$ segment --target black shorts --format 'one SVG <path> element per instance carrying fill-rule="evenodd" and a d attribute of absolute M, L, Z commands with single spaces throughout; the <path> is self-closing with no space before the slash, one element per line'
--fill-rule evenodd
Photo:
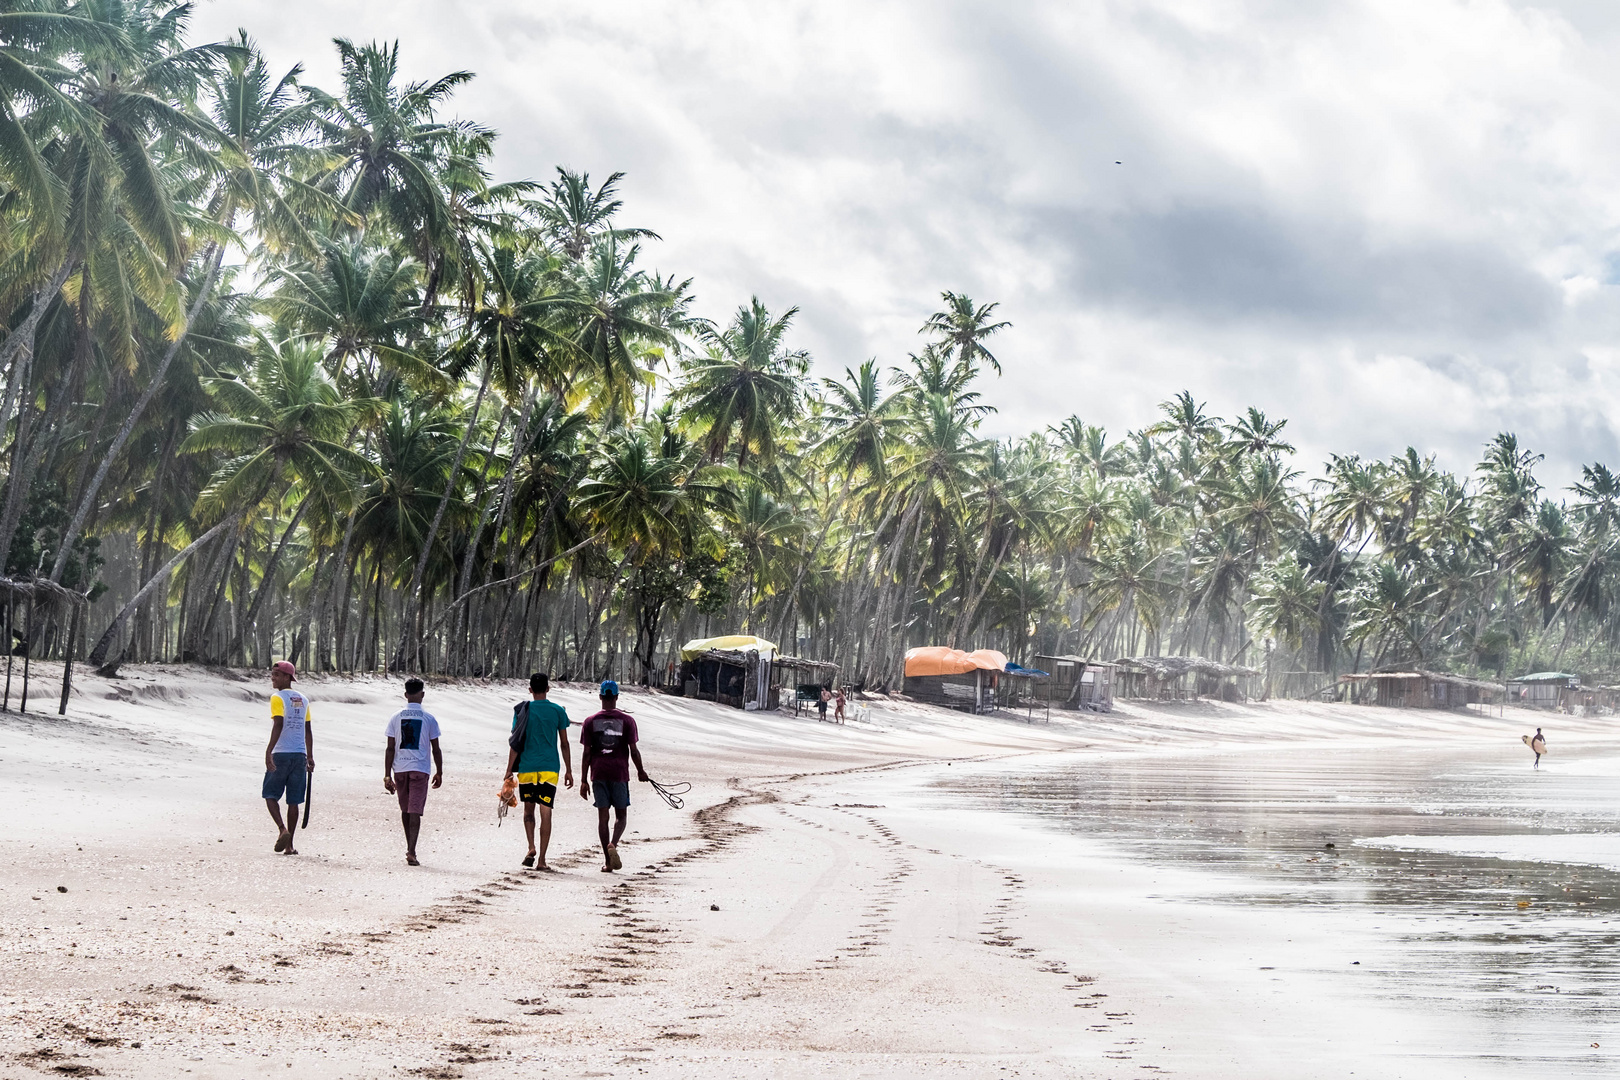
<path fill-rule="evenodd" d="M 522 802 L 550 807 L 554 805 L 558 777 L 556 772 L 545 771 L 518 774 L 519 784 L 519 795 Z"/>

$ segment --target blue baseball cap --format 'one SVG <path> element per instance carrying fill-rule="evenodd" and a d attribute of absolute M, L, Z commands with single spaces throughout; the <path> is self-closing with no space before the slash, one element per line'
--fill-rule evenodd
<path fill-rule="evenodd" d="M 614 680 L 610 679 L 602 682 L 599 691 L 599 696 L 606 697 L 617 697 L 619 694 L 619 688 L 618 683 Z"/>

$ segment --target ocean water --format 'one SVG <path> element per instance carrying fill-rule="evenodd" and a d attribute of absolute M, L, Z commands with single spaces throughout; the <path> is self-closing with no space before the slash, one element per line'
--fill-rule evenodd
<path fill-rule="evenodd" d="M 1321 914 L 1326 931 L 1353 928 L 1373 977 L 1361 985 L 1380 999 L 1428 1016 L 1442 1043 L 1448 1016 L 1466 1014 L 1472 1042 L 1444 1056 L 1478 1059 L 1481 1076 L 1615 1076 L 1620 1026 L 1620 749 L 1615 743 L 1558 745 L 1535 771 L 1527 749 L 1503 745 L 1298 747 L 1236 752 L 1107 755 L 1036 769 L 1003 766 L 946 781 L 953 796 L 982 808 L 1033 816 L 1043 827 L 1082 833 L 1126 857 L 1210 872 L 1211 891 L 1179 902 L 1305 908 Z"/>

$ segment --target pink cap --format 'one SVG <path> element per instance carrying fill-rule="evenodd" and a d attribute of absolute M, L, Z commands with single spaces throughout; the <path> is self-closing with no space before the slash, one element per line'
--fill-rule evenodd
<path fill-rule="evenodd" d="M 272 672 L 285 674 L 291 679 L 296 679 L 296 671 L 294 666 L 291 662 L 283 660 L 277 662 L 272 665 Z"/>

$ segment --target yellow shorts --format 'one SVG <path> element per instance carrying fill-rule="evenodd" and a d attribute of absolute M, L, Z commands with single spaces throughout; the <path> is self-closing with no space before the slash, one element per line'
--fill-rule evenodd
<path fill-rule="evenodd" d="M 551 770 L 544 772 L 525 772 L 517 774 L 520 798 L 524 803 L 537 803 L 548 807 L 553 806 L 559 774 Z"/>

